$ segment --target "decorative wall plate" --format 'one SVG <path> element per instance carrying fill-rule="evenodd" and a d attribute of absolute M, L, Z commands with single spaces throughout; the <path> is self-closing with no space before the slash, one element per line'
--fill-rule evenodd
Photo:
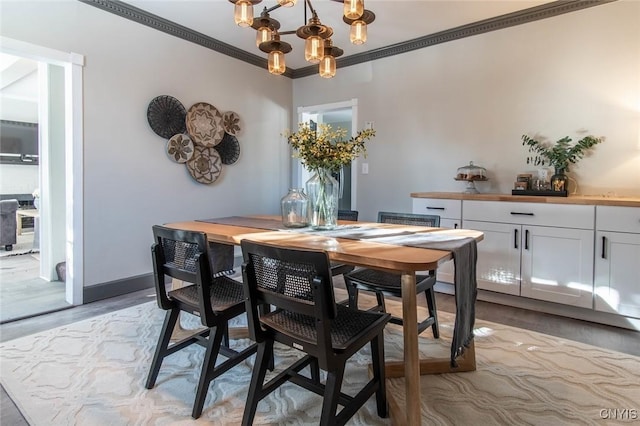
<path fill-rule="evenodd" d="M 240 116 L 236 113 L 232 111 L 228 111 L 223 114 L 223 123 L 224 131 L 230 135 L 236 136 L 241 130 Z"/>
<path fill-rule="evenodd" d="M 186 116 L 186 128 L 194 143 L 206 147 L 211 147 L 217 145 L 222 139 L 224 135 L 224 129 L 222 119 L 222 115 L 214 106 L 203 102 L 195 104 L 188 109 Z"/>
<path fill-rule="evenodd" d="M 240 153 L 240 146 L 238 141 L 236 137 L 227 133 L 226 132 L 222 140 L 219 144 L 215 146 L 216 151 L 220 154 L 221 159 L 222 163 L 227 165 L 234 164 L 238 160 Z"/>
<path fill-rule="evenodd" d="M 149 104 L 147 111 L 147 118 L 150 126 L 154 132 L 165 139 L 169 139 L 174 135 L 186 132 L 185 120 L 186 116 L 186 110 L 180 101 L 173 97 L 166 95 L 161 95 L 153 99 Z"/>
<path fill-rule="evenodd" d="M 190 160 L 186 162 L 187 169 L 191 175 L 197 182 L 205 184 L 210 184 L 216 181 L 220 175 L 222 170 L 222 163 L 219 153 L 212 147 L 206 147 L 195 145 L 194 148 L 194 154 Z"/>
<path fill-rule="evenodd" d="M 194 153 L 194 144 L 189 135 L 184 133 L 174 135 L 170 138 L 167 144 L 167 153 L 172 160 L 178 163 L 186 163 L 190 159 L 191 159 Z"/>

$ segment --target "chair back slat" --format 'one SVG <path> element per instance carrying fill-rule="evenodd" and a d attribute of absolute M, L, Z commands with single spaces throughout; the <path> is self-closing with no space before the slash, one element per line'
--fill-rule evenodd
<path fill-rule="evenodd" d="M 357 221 L 358 219 L 359 212 L 355 210 L 338 210 L 338 217 L 337 215 L 338 220 L 344 220 Z"/>
<path fill-rule="evenodd" d="M 241 244 L 244 258 L 243 270 L 245 295 L 248 301 L 247 312 L 249 323 L 253 323 L 257 326 L 250 326 L 250 334 L 255 331 L 254 339 L 260 341 L 259 319 L 256 307 L 262 305 L 272 305 L 276 308 L 322 320 L 335 318 L 337 314 L 327 252 L 284 248 L 243 240 Z M 323 285 L 316 285 L 319 281 Z"/>
<path fill-rule="evenodd" d="M 214 315 L 210 303 L 203 303 L 210 300 L 210 288 L 212 284 L 212 275 L 209 260 L 209 248 L 206 235 L 201 232 L 178 230 L 157 225 L 153 226 L 154 242 L 152 249 L 154 261 L 154 272 L 159 306 L 163 309 L 169 309 L 171 303 L 167 295 L 165 285 L 166 276 L 196 285 L 200 296 L 200 315 L 203 325 L 209 326 Z"/>
<path fill-rule="evenodd" d="M 436 215 L 429 215 L 405 213 L 383 212 L 378 212 L 378 223 L 385 223 L 417 226 L 440 227 L 440 216 Z"/>

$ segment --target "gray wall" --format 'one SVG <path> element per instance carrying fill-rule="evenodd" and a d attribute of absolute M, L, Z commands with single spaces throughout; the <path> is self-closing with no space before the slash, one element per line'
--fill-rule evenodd
<path fill-rule="evenodd" d="M 358 98 L 358 129 L 364 128 L 365 122 L 374 121 L 378 136 L 367 144 L 369 175 L 358 175 L 357 207 L 363 220 L 375 220 L 378 210 L 411 211 L 410 193 L 418 191 L 462 191 L 465 183 L 453 181 L 457 168 L 471 161 L 488 168 L 489 182 L 476 184 L 482 192 L 510 193 L 517 174 L 533 170 L 526 162 L 527 151 L 521 144 L 521 134 L 536 134 L 554 141 L 568 135 L 577 141 L 587 132 L 608 139 L 573 168 L 570 176 L 577 180 L 580 194 L 640 195 L 640 1 L 619 1 L 540 21 L 455 41 L 369 63 L 338 69 L 337 76 L 329 81 L 312 76 L 294 81 L 294 108 Z M 373 24 L 370 37 L 375 37 Z"/>
<path fill-rule="evenodd" d="M 338 70 L 338 75 L 330 81 L 313 76 L 295 80 L 272 76 L 261 69 L 77 2 L 1 1 L 0 35 L 50 48 L 84 55 L 84 257 L 85 287 L 150 273 L 151 224 L 247 213 L 276 214 L 289 185 L 290 152 L 281 134 L 295 122 L 296 107 L 359 99 L 359 129 L 368 121 L 374 121 L 378 136 L 368 144 L 369 174 L 358 176 L 357 208 L 363 220 L 375 220 L 378 209 L 410 211 L 412 191 L 462 191 L 464 184 L 453 180 L 456 169 L 472 160 L 488 168 L 490 181 L 479 186 L 482 191 L 509 192 L 517 173 L 529 170 L 519 135 L 536 132 L 555 141 L 566 135 L 579 139 L 581 130 L 608 138 L 572 172 L 584 193 L 640 194 L 640 2 L 620 1 L 545 20 L 452 42 L 382 60 Z M 242 152 L 239 162 L 224 169 L 221 179 L 209 186 L 194 182 L 184 167 L 171 162 L 165 154 L 165 141 L 154 133 L 145 120 L 148 101 L 160 94 L 175 95 L 186 107 L 203 100 L 223 110 L 234 110 L 244 119 L 244 131 L 239 136 Z"/>
<path fill-rule="evenodd" d="M 2 36 L 62 51 L 74 52 L 85 56 L 84 79 L 84 257 L 76 260 L 84 262 L 84 287 L 150 273 L 151 225 L 159 223 L 249 213 L 275 214 L 279 212 L 279 200 L 288 188 L 289 164 L 288 148 L 279 135 L 290 126 L 292 87 L 290 79 L 273 76 L 264 70 L 75 1 L 29 1 L 13 2 L 1 1 L 0 32 Z M 242 151 L 238 163 L 224 168 L 220 179 L 212 185 L 201 185 L 192 179 L 184 166 L 171 162 L 165 152 L 166 141 L 154 133 L 147 123 L 146 112 L 150 100 L 161 94 L 176 96 L 187 108 L 197 102 L 209 102 L 222 111 L 235 110 L 244 121 L 244 130 L 238 137 Z"/>

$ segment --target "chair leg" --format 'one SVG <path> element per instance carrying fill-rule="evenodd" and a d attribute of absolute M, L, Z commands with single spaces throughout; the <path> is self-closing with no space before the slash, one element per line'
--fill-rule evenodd
<path fill-rule="evenodd" d="M 214 372 L 215 365 L 224 333 L 224 327 L 216 327 L 214 336 L 209 335 L 208 342 L 198 384 L 195 401 L 192 412 L 192 417 L 195 419 L 199 418 L 202 412 L 204 403 L 207 395 L 210 382 L 215 377 Z"/>
<path fill-rule="evenodd" d="M 164 323 L 159 336 L 150 370 L 145 386 L 148 390 L 154 387 L 161 365 L 166 354 L 165 353 L 169 345 L 172 333 L 179 316 L 179 309 L 172 309 L 166 312 Z"/>
<path fill-rule="evenodd" d="M 354 283 L 349 279 L 345 276 L 344 278 L 345 282 L 345 286 L 347 290 L 348 294 L 348 299 L 349 307 L 353 309 L 357 309 L 358 305 L 358 289 L 355 283 Z"/>
<path fill-rule="evenodd" d="M 439 328 L 438 323 L 436 303 L 435 292 L 432 286 L 431 288 L 425 290 L 425 295 L 426 297 L 429 315 L 434 318 L 434 322 L 432 326 L 432 331 L 435 339 L 439 339 Z"/>
<path fill-rule="evenodd" d="M 248 393 L 242 421 L 242 426 L 251 426 L 253 422 L 257 408 L 258 403 L 262 396 L 263 385 L 267 370 L 269 365 L 273 363 L 273 341 L 266 341 L 258 344 L 258 348 Z"/>
<path fill-rule="evenodd" d="M 225 323 L 223 329 L 223 341 L 224 345 L 228 348 L 230 347 L 229 328 L 228 323 Z"/>
<path fill-rule="evenodd" d="M 384 343 L 383 332 L 371 341 L 371 348 L 372 360 L 373 374 L 379 384 L 378 390 L 376 392 L 376 397 L 377 411 L 379 416 L 385 418 L 389 416 L 386 394 L 385 362 L 384 359 Z"/>
<path fill-rule="evenodd" d="M 317 358 L 313 358 L 311 361 L 310 365 L 311 375 L 312 380 L 317 383 L 320 383 L 320 370 L 318 360 Z"/>
<path fill-rule="evenodd" d="M 345 366 L 344 364 L 332 371 L 327 371 L 327 378 L 325 386 L 325 391 L 320 422 L 320 426 L 332 426 L 336 424 L 336 412 L 341 391 L 341 389 L 344 373 Z"/>
<path fill-rule="evenodd" d="M 375 291 L 380 313 L 381 312 L 387 312 L 386 309 L 385 301 L 384 296 L 382 293 L 383 292 Z"/>

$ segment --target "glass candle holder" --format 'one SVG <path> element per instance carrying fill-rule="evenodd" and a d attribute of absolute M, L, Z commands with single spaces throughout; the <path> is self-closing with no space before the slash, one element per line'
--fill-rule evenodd
<path fill-rule="evenodd" d="M 288 193 L 281 199 L 281 203 L 282 221 L 284 226 L 290 228 L 299 228 L 308 226 L 308 199 L 302 188 L 290 188 Z"/>

